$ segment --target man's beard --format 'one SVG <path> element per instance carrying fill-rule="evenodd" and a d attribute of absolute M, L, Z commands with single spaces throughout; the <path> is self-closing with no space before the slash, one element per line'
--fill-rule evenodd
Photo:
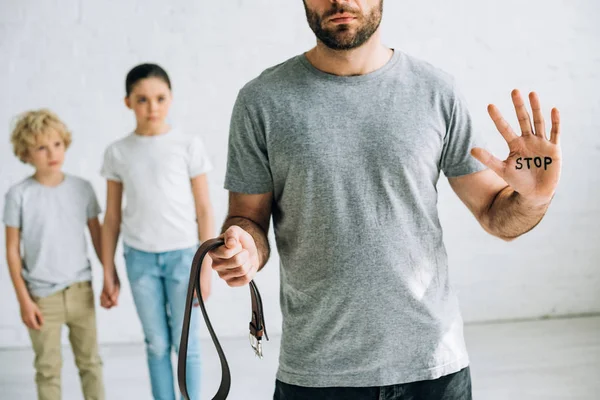
<path fill-rule="evenodd" d="M 339 3 L 334 3 L 333 7 L 321 16 L 308 9 L 305 2 L 304 3 L 307 19 L 310 27 L 318 39 L 328 47 L 334 50 L 350 50 L 361 46 L 371 37 L 378 28 L 381 22 L 383 7 L 383 0 L 381 0 L 380 5 L 375 7 L 366 15 L 357 15 L 352 8 L 346 6 Z M 342 24 L 330 29 L 323 29 L 322 21 L 336 14 L 345 12 L 351 14 L 356 17 L 360 24 L 353 35 L 348 25 Z"/>

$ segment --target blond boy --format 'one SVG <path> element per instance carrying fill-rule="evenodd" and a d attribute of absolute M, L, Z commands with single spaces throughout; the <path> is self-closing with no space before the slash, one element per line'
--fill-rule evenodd
<path fill-rule="evenodd" d="M 54 114 L 47 110 L 28 111 L 20 116 L 12 133 L 11 140 L 15 155 L 23 162 L 31 165 L 36 169 L 34 174 L 11 187 L 6 194 L 3 220 L 6 227 L 7 262 L 20 307 L 23 323 L 27 326 L 35 354 L 36 382 L 39 400 L 57 400 L 61 398 L 61 331 L 64 324 L 69 328 L 69 338 L 79 372 L 85 400 L 104 399 L 102 363 L 98 352 L 94 298 L 91 282 L 92 276 L 85 235 L 87 225 L 97 256 L 100 251 L 101 228 L 98 218 L 100 208 L 92 186 L 88 181 L 62 172 L 65 153 L 71 142 L 71 135 L 64 123 Z"/>

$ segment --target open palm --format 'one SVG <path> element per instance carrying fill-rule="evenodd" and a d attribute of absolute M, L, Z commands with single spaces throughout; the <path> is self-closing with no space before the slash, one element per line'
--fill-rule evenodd
<path fill-rule="evenodd" d="M 493 105 L 488 105 L 488 112 L 498 130 L 507 142 L 509 149 L 509 154 L 506 160 L 502 161 L 483 148 L 474 148 L 471 152 L 473 156 L 497 174 L 519 194 L 533 201 L 543 203 L 549 201 L 552 197 L 558 184 L 561 169 L 560 128 L 560 119 L 558 110 L 553 108 L 551 114 L 552 125 L 549 140 L 546 135 L 545 124 L 538 96 L 535 92 L 530 93 L 529 98 L 533 115 L 533 126 L 529 114 L 519 91 L 515 89 L 512 93 L 512 99 L 519 122 L 521 135 L 517 135 L 503 117 L 497 107 Z"/>

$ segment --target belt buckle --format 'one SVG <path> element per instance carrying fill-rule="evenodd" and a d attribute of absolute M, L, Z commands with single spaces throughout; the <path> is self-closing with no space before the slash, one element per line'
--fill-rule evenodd
<path fill-rule="evenodd" d="M 250 333 L 249 336 L 251 346 L 255 353 L 255 355 L 261 359 L 263 358 L 262 345 L 261 341 Z"/>

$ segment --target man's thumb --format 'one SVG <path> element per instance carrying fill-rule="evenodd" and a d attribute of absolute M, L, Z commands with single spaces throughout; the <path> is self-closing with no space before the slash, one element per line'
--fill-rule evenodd
<path fill-rule="evenodd" d="M 239 241 L 237 232 L 233 229 L 230 228 L 226 230 L 224 237 L 224 242 L 226 247 L 229 248 L 235 248 Z"/>

